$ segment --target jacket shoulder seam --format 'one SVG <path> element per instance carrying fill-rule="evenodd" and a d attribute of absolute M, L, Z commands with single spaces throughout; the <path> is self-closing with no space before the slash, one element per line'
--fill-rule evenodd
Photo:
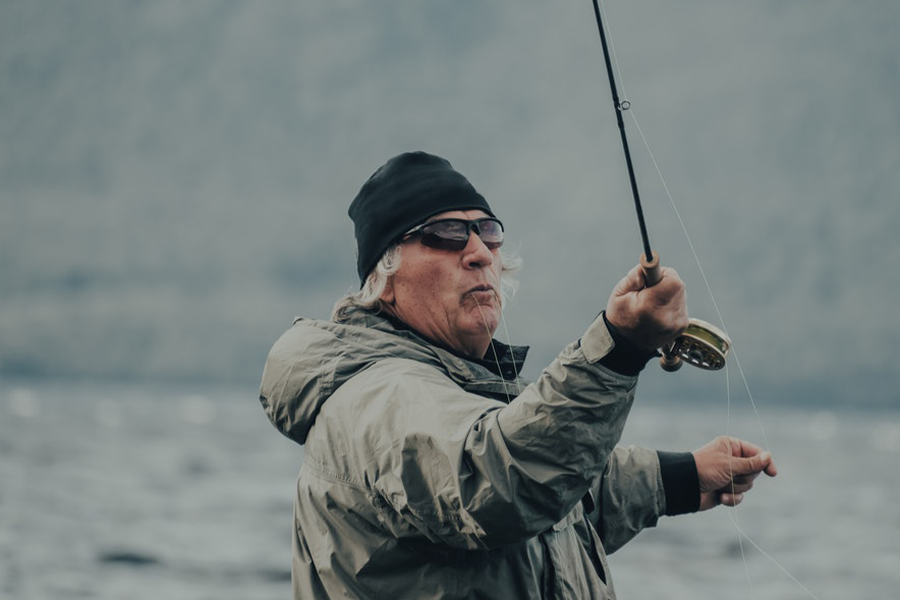
<path fill-rule="evenodd" d="M 304 457 L 302 468 L 310 472 L 310 473 L 323 479 L 327 479 L 340 484 L 368 493 L 367 487 L 361 482 L 349 477 L 346 475 L 317 461 Z"/>

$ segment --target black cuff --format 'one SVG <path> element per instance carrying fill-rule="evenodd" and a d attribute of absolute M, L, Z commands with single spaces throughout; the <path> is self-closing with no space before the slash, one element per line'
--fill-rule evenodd
<path fill-rule="evenodd" d="M 688 452 L 682 453 L 657 451 L 666 500 L 666 515 L 671 516 L 699 511 L 700 503 L 699 478 L 692 453 Z"/>
<path fill-rule="evenodd" d="M 604 310 L 602 316 L 614 343 L 613 349 L 604 357 L 599 360 L 600 364 L 621 375 L 632 376 L 638 375 L 650 359 L 658 356 L 657 351 L 649 351 L 634 344 L 624 337 L 619 330 L 608 321 Z"/>

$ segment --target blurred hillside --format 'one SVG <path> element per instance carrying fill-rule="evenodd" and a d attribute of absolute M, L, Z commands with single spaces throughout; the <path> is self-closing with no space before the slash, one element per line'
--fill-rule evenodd
<path fill-rule="evenodd" d="M 326 318 L 335 298 L 356 285 L 352 228 L 345 209 L 364 180 L 391 155 L 420 148 L 445 156 L 486 195 L 507 224 L 510 247 L 526 259 L 520 293 L 507 312 L 511 342 L 532 345 L 531 376 L 596 316 L 616 281 L 637 261 L 640 244 L 590 3 L 499 2 L 217 1 L 125 3 L 107 0 L 53 3 L 12 0 L 0 4 L 0 366 L 1 377 L 257 382 L 268 348 L 297 314 Z M 900 172 L 900 5 L 892 0 L 759 2 L 646 0 L 607 6 L 625 91 L 691 235 L 752 387 L 773 401 L 898 405 L 900 314 L 896 311 Z M 719 323 L 702 278 L 633 122 L 628 122 L 652 243 L 689 284 L 692 316 Z M 704 374 L 663 375 L 654 367 L 644 380 L 647 394 L 720 394 L 722 379 Z"/>

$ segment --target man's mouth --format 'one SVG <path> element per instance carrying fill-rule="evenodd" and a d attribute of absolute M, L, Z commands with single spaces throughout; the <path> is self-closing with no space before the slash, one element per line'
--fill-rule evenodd
<path fill-rule="evenodd" d="M 482 285 L 476 286 L 470 289 L 467 293 L 488 292 L 495 293 L 494 287 L 486 284 Z"/>
<path fill-rule="evenodd" d="M 473 297 L 476 301 L 487 302 L 492 302 L 495 300 L 500 300 L 496 290 L 493 286 L 486 284 L 482 285 L 476 286 L 467 291 L 465 295 Z"/>

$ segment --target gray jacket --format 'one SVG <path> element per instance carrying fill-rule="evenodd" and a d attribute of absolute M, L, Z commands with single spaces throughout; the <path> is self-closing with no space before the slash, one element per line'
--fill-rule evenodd
<path fill-rule="evenodd" d="M 580 340 L 568 346 L 534 383 L 504 379 L 482 364 L 464 359 L 377 315 L 357 311 L 346 324 L 300 319 L 273 346 L 266 363 L 259 397 L 268 416 L 282 433 L 304 446 L 294 517 L 292 580 L 295 599 L 344 598 L 615 599 L 605 552 L 612 552 L 666 513 L 666 497 L 657 452 L 640 448 L 616 448 L 634 396 L 637 378 L 619 375 L 598 363 L 615 345 L 601 317 L 594 322 Z"/>

